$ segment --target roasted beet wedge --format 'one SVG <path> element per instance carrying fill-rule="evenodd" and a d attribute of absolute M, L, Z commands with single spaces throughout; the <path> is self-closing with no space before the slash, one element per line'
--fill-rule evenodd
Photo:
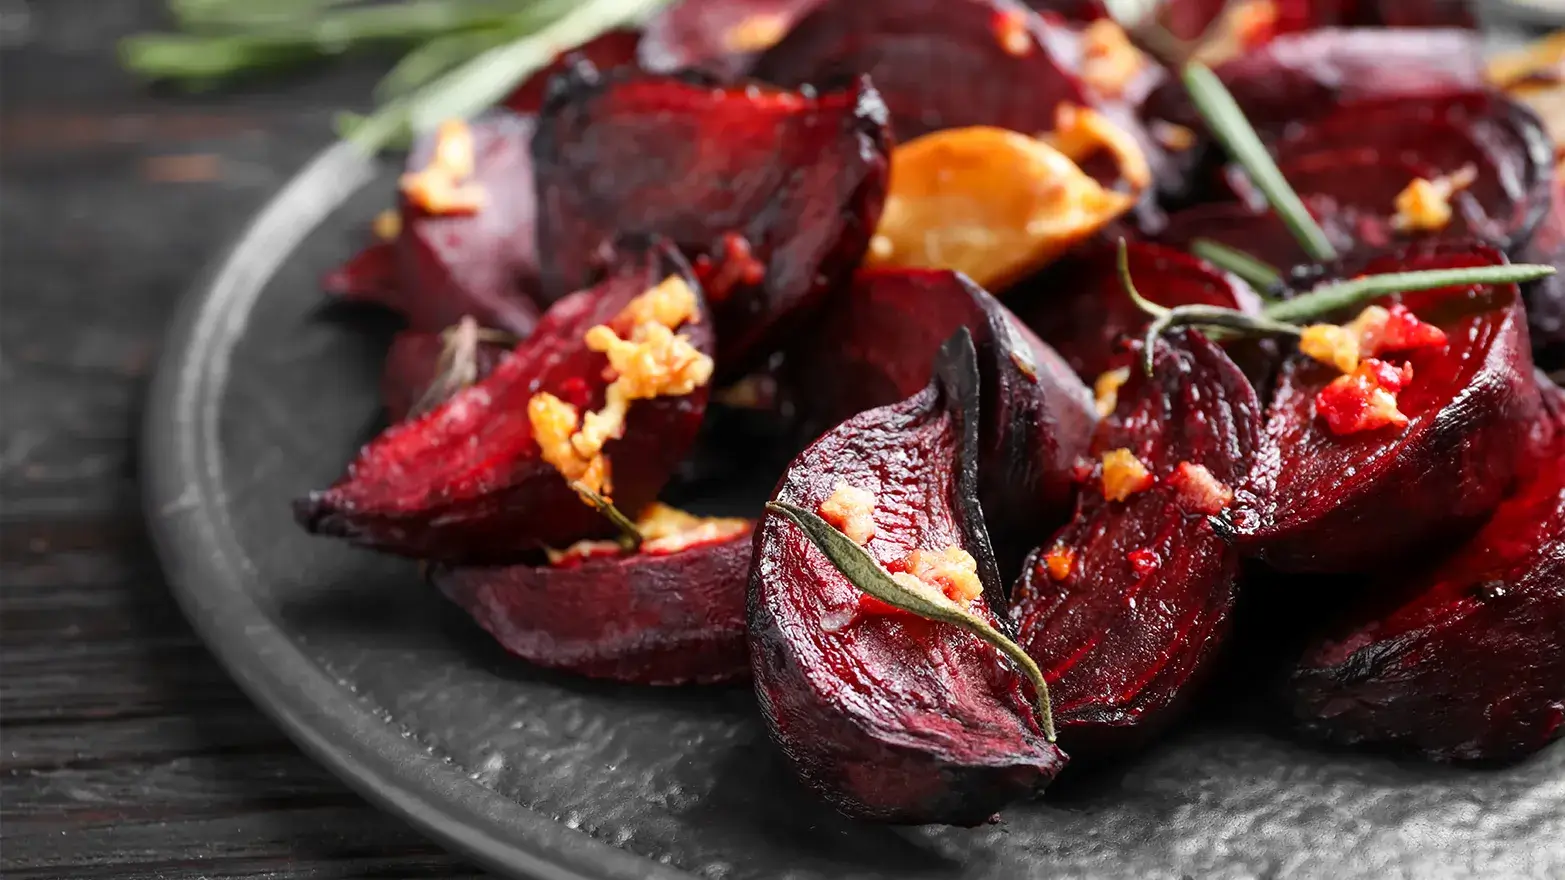
<path fill-rule="evenodd" d="M 492 372 L 509 350 L 506 346 L 477 338 L 467 341 L 451 338 L 448 334 L 468 332 L 453 328 L 445 333 L 402 332 L 395 337 L 384 361 L 380 391 L 389 421 L 395 423 L 405 419 L 416 409 L 427 409 L 464 385 L 480 380 Z"/>
<path fill-rule="evenodd" d="M 1156 349 L 1152 379 L 1137 368 L 1120 391 L 1116 411 L 1100 425 L 1092 447 L 1100 462 L 1092 482 L 1083 487 L 1075 518 L 1030 558 L 1013 596 L 1011 612 L 1021 643 L 1049 679 L 1062 744 L 1073 754 L 1102 753 L 1139 745 L 1178 711 L 1205 674 L 1229 628 L 1239 555 L 1215 534 L 1208 520 L 1234 498 L 1254 498 L 1258 490 L 1248 472 L 1261 443 L 1260 405 L 1247 379 L 1219 348 L 1194 331 L 1181 331 Z M 1122 500 L 1112 500 L 1125 449 L 1141 463 L 1154 482 Z"/>
<path fill-rule="evenodd" d="M 1305 257 L 1296 239 L 1284 223 L 1270 210 L 1236 202 L 1220 202 L 1194 206 L 1171 214 L 1156 239 L 1160 244 L 1185 251 L 1198 239 L 1210 239 L 1256 257 L 1277 268 L 1291 267 Z M 1313 193 L 1302 193 L 1301 198 L 1335 247 L 1345 250 L 1352 248 L 1354 240 L 1333 199 Z"/>
<path fill-rule="evenodd" d="M 1523 309 L 1515 285 L 1405 293 L 1400 302 L 1446 333 L 1447 345 L 1407 352 L 1413 380 L 1396 401 L 1409 423 L 1339 436 L 1316 411 L 1315 395 L 1342 373 L 1334 368 L 1297 355 L 1282 368 L 1267 414 L 1268 454 L 1261 458 L 1273 489 L 1268 497 L 1240 500 L 1225 523 L 1241 550 L 1283 570 L 1345 572 L 1380 569 L 1471 529 L 1493 510 L 1515 470 L 1526 433 L 1538 405 Z M 1337 276 L 1503 264 L 1503 254 L 1485 246 L 1427 242 L 1337 268 Z"/>
<path fill-rule="evenodd" d="M 749 528 L 743 533 L 669 552 L 651 550 L 623 556 L 610 544 L 599 554 L 548 565 L 516 565 L 497 567 L 437 567 L 432 573 L 433 582 L 512 653 L 535 664 L 597 678 L 658 685 L 717 682 L 746 678 L 750 674 L 746 637 L 745 586 L 750 568 L 752 541 Z"/>
<path fill-rule="evenodd" d="M 758 527 L 748 601 L 752 659 L 763 716 L 801 777 L 847 815 L 894 822 L 975 825 L 1049 781 L 1065 763 L 1066 757 L 1044 738 L 1034 711 L 1030 686 L 995 648 L 951 624 L 933 622 L 866 600 L 796 525 L 770 512 Z M 862 413 L 816 441 L 793 462 L 777 490 L 775 498 L 815 512 L 847 486 L 875 496 L 857 512 L 874 520 L 864 549 L 882 565 L 903 566 L 912 552 L 960 548 L 971 555 L 982 590 L 970 607 L 994 625 L 1001 590 L 976 497 L 979 379 L 971 348 L 943 353 L 932 385 L 905 401 Z"/>
<path fill-rule="evenodd" d="M 1306 733 L 1344 743 L 1395 745 L 1441 760 L 1504 760 L 1529 755 L 1565 732 L 1565 393 L 1541 379 L 1555 432 L 1484 527 L 1453 552 L 1376 588 L 1370 604 L 1352 614 L 1332 635 L 1311 647 L 1293 672 L 1290 697 L 1294 716 Z"/>
<path fill-rule="evenodd" d="M 555 467 L 544 460 L 529 413 L 529 401 L 544 391 L 581 410 L 601 411 L 608 383 L 605 355 L 590 349 L 582 337 L 600 323 L 616 328 L 631 301 L 672 275 L 699 291 L 684 261 L 666 244 L 636 252 L 622 248 L 622 260 L 599 285 L 561 300 L 544 315 L 534 336 L 518 345 L 489 376 L 422 415 L 392 427 L 365 447 L 339 482 L 296 503 L 296 517 L 307 529 L 385 551 L 431 560 L 505 562 L 517 560 L 542 545 L 559 546 L 612 531 L 607 521 L 579 499 Z M 603 450 L 611 469 L 613 501 L 625 511 L 635 511 L 652 501 L 694 440 L 705 409 L 708 387 L 705 383 L 687 394 L 638 400 L 630 404 L 622 438 L 609 440 Z M 701 353 L 712 351 L 712 328 L 696 293 L 702 320 L 684 324 L 679 332 Z"/>
<path fill-rule="evenodd" d="M 403 315 L 411 330 L 436 333 L 470 315 L 482 325 L 525 336 L 538 321 L 538 310 L 530 295 L 536 280 L 535 201 L 531 156 L 534 120 L 500 112 L 471 123 L 474 153 L 473 181 L 483 193 L 483 205 L 475 214 L 440 216 L 429 213 L 403 198 L 399 233 L 393 243 L 377 243 L 325 279 L 325 288 L 346 298 L 379 303 Z M 433 138 L 425 138 L 416 145 L 407 162 L 410 172 L 426 167 L 434 150 Z"/>
<path fill-rule="evenodd" d="M 659 13 L 645 26 L 639 54 L 642 68 L 655 72 L 670 72 L 692 68 L 704 70 L 726 80 L 746 75 L 756 56 L 783 38 L 797 21 L 821 4 L 822 0 L 677 0 Z"/>
<path fill-rule="evenodd" d="M 1055 352 L 1025 329 L 989 294 L 958 273 L 939 270 L 870 269 L 858 272 L 850 289 L 833 298 L 810 333 L 803 335 L 786 360 L 793 396 L 813 436 L 862 411 L 905 399 L 927 384 L 928 365 L 954 328 L 966 326 L 976 343 L 982 382 L 979 430 L 979 495 L 1003 574 L 1013 577 L 1040 530 L 1065 521 L 1075 492 L 1070 473 L 1087 446 L 1096 420 L 1089 391 Z"/>
<path fill-rule="evenodd" d="M 1090 382 L 1106 371 L 1128 364 L 1133 356 L 1117 344 L 1122 337 L 1144 331 L 1149 321 L 1128 296 L 1118 273 L 1116 247 L 1100 242 L 1075 253 L 1014 289 L 1007 301 L 1020 317 L 1082 377 Z M 1182 252 L 1153 244 L 1133 243 L 1127 246 L 1130 269 L 1139 289 L 1149 300 L 1168 307 L 1200 304 L 1227 307 L 1251 313 L 1258 312 L 1262 304 L 1254 291 L 1244 282 Z"/>
<path fill-rule="evenodd" d="M 889 142 L 883 105 L 868 82 L 818 96 L 757 86 L 718 88 L 694 76 L 636 76 L 601 79 L 588 67 L 578 67 L 545 108 L 534 143 L 541 203 L 540 236 L 545 296 L 558 297 L 593 278 L 606 246 L 620 233 L 660 234 L 672 240 L 697 262 L 718 323 L 720 373 L 732 377 L 759 357 L 859 264 L 879 216 L 887 185 Z"/>
<path fill-rule="evenodd" d="M 503 100 L 503 105 L 514 112 L 535 115 L 541 108 L 548 94 L 550 81 L 557 75 L 566 71 L 579 60 L 584 60 L 600 71 L 608 72 L 637 63 L 642 34 L 636 31 L 617 30 L 605 33 L 576 48 L 561 53 L 547 66 L 532 75 Z"/>

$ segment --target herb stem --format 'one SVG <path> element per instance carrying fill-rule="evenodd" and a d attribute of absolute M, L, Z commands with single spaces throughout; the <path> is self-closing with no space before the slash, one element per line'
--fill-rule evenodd
<path fill-rule="evenodd" d="M 578 481 L 570 483 L 570 486 L 583 500 L 617 527 L 620 532 L 618 543 L 627 554 L 637 552 L 645 538 L 634 522 L 621 511 L 607 498 Z"/>
<path fill-rule="evenodd" d="M 1420 291 L 1451 287 L 1525 283 L 1555 274 L 1554 266 L 1535 264 L 1514 264 L 1378 274 L 1363 276 L 1325 285 L 1292 299 L 1269 304 L 1263 311 L 1265 317 L 1278 321 L 1297 324 L 1318 320 L 1339 312 L 1366 305 L 1378 298 L 1397 293 Z"/>

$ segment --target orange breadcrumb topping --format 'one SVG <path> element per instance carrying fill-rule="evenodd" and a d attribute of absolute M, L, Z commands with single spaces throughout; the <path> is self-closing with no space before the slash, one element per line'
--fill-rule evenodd
<path fill-rule="evenodd" d="M 1304 327 L 1299 344 L 1301 352 L 1320 362 L 1332 365 L 1344 373 L 1353 373 L 1363 359 L 1374 357 L 1383 353 L 1405 351 L 1426 347 L 1440 347 L 1446 344 L 1446 335 L 1439 328 L 1420 320 L 1401 304 L 1395 304 L 1388 308 L 1375 305 L 1368 306 L 1352 321 L 1345 325 L 1318 324 Z"/>
<path fill-rule="evenodd" d="M 944 597 L 960 605 L 968 605 L 982 594 L 982 586 L 976 572 L 976 560 L 962 548 L 952 545 L 939 552 L 920 549 L 914 550 L 893 567 L 899 570 L 890 571 L 892 579 L 923 594 L 928 587 L 938 590 Z"/>
<path fill-rule="evenodd" d="M 1112 414 L 1116 408 L 1119 389 L 1127 382 L 1130 376 L 1130 367 L 1121 367 L 1100 374 L 1094 382 L 1094 391 L 1096 411 L 1100 417 L 1106 417 Z"/>
<path fill-rule="evenodd" d="M 1170 479 L 1178 494 L 1180 501 L 1190 510 L 1209 515 L 1218 514 L 1234 502 L 1234 491 L 1215 477 L 1205 466 L 1182 461 Z"/>
<path fill-rule="evenodd" d="M 1399 368 L 1372 358 L 1364 360 L 1353 373 L 1336 378 L 1315 396 L 1316 414 L 1323 418 L 1333 434 L 1342 435 L 1374 430 L 1389 426 L 1400 429 L 1408 426 L 1409 418 L 1398 409 L 1397 394 L 1412 380 L 1413 370 L 1409 363 Z"/>
<path fill-rule="evenodd" d="M 1057 546 L 1050 549 L 1043 559 L 1044 566 L 1050 578 L 1057 582 L 1061 582 L 1069 578 L 1073 572 L 1076 562 L 1076 554 L 1073 549 L 1063 546 Z"/>
<path fill-rule="evenodd" d="M 1146 64 L 1145 56 L 1130 40 L 1124 29 L 1111 19 L 1104 18 L 1094 22 L 1081 32 L 1082 57 L 1081 78 L 1102 95 L 1109 97 L 1120 97 Z"/>
<path fill-rule="evenodd" d="M 615 379 L 606 387 L 604 408 L 580 418 L 576 408 L 543 391 L 529 400 L 529 417 L 544 459 L 566 478 L 606 497 L 611 490 L 609 461 L 601 452 L 608 441 L 621 437 L 630 404 L 637 400 L 688 394 L 710 381 L 714 361 L 671 328 L 699 319 L 694 291 L 678 276 L 672 276 L 629 302 L 613 323 L 632 328 L 628 339 L 621 338 L 609 325 L 590 327 L 584 338 L 588 349 L 606 354 Z"/>
<path fill-rule="evenodd" d="M 400 215 L 394 209 L 387 209 L 378 213 L 372 222 L 372 231 L 377 238 L 383 241 L 393 241 L 399 237 L 402 225 Z"/>
<path fill-rule="evenodd" d="M 869 491 L 852 486 L 844 481 L 837 481 L 832 494 L 819 506 L 819 514 L 829 523 L 842 532 L 856 544 L 863 546 L 875 536 L 876 530 L 873 515 L 876 504 L 876 496 Z"/>
<path fill-rule="evenodd" d="M 419 171 L 404 173 L 400 180 L 401 191 L 409 201 L 431 214 L 442 215 L 472 214 L 480 210 L 484 202 L 484 194 L 481 188 L 469 181 L 475 170 L 474 144 L 471 131 L 465 120 L 453 119 L 445 122 L 438 128 L 432 157 L 427 165 Z"/>
<path fill-rule="evenodd" d="M 1104 497 L 1111 502 L 1123 501 L 1133 495 L 1151 488 L 1157 482 L 1146 466 L 1128 449 L 1120 448 L 1103 453 L 1101 483 Z"/>
<path fill-rule="evenodd" d="M 786 15 L 779 13 L 758 13 L 749 16 L 724 31 L 723 42 L 725 50 L 734 53 L 749 53 L 760 52 L 776 44 L 788 32 L 789 20 Z"/>
<path fill-rule="evenodd" d="M 1394 203 L 1396 212 L 1392 219 L 1393 227 L 1402 231 L 1438 231 L 1448 226 L 1454 214 L 1450 202 L 1455 193 L 1470 186 L 1478 178 L 1475 166 L 1468 164 L 1452 174 L 1437 177 L 1433 179 L 1416 178 L 1396 196 Z"/>
<path fill-rule="evenodd" d="M 1016 57 L 1023 57 L 1031 52 L 1033 45 L 1031 36 L 1028 31 L 1026 13 L 1020 10 L 997 13 L 994 24 L 994 31 L 999 44 L 1005 52 Z"/>

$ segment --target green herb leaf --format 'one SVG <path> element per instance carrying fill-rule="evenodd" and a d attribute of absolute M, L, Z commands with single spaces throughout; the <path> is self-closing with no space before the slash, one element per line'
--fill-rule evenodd
<path fill-rule="evenodd" d="M 1228 90 L 1210 69 L 1199 63 L 1192 62 L 1184 67 L 1183 81 L 1197 109 L 1209 127 L 1228 152 L 1247 172 L 1268 203 L 1313 260 L 1326 261 L 1337 258 L 1336 250 L 1282 174 Z"/>
<path fill-rule="evenodd" d="M 1056 736 L 1047 683 L 1040 669 L 1021 647 L 980 617 L 961 607 L 936 589 L 931 588 L 928 592 L 912 589 L 896 582 L 865 550 L 817 515 L 796 505 L 784 502 L 769 502 L 766 509 L 792 521 L 848 580 L 861 591 L 887 604 L 926 619 L 958 626 L 999 650 L 1028 678 L 1034 688 L 1039 721 L 1048 741 L 1055 742 Z"/>
<path fill-rule="evenodd" d="M 1258 258 L 1210 239 L 1198 238 L 1191 242 L 1189 249 L 1193 255 L 1210 263 L 1220 269 L 1232 273 L 1245 281 L 1264 297 L 1266 291 L 1275 287 L 1281 283 L 1282 277 L 1278 270 Z"/>
<path fill-rule="evenodd" d="M 1269 304 L 1263 312 L 1270 319 L 1297 324 L 1314 322 L 1348 309 L 1362 307 L 1381 297 L 1397 293 L 1476 285 L 1519 284 L 1536 280 L 1555 274 L 1554 266 L 1534 264 L 1516 264 L 1377 274 L 1327 284 L 1292 299 Z"/>

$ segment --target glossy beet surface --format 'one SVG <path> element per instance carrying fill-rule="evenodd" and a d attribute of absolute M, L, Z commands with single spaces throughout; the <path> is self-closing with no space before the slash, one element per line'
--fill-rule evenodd
<path fill-rule="evenodd" d="M 669 72 L 690 68 L 705 70 L 725 79 L 745 76 L 757 55 L 785 36 L 797 21 L 821 4 L 822 0 L 677 0 L 658 13 L 645 27 L 639 53 L 642 66 L 649 71 Z"/>
<path fill-rule="evenodd" d="M 1070 474 L 1079 455 L 1086 450 L 1096 420 L 1089 391 L 1053 351 L 1026 330 L 994 298 L 960 274 L 941 270 L 861 269 L 850 288 L 833 298 L 809 333 L 803 334 L 786 361 L 797 404 L 810 426 L 812 436 L 860 412 L 904 399 L 927 384 L 929 363 L 954 328 L 966 326 L 975 341 L 982 380 L 979 432 L 979 495 L 1003 574 L 1013 575 L 1040 530 L 1065 521 L 1074 495 Z"/>
<path fill-rule="evenodd" d="M 535 206 L 531 152 L 534 122 L 528 118 L 498 112 L 470 124 L 475 160 L 473 182 L 484 192 L 484 205 L 472 215 L 436 216 L 402 199 L 400 230 L 394 242 L 376 244 L 324 280 L 327 289 L 347 298 L 380 303 L 404 316 L 411 330 L 437 332 L 471 315 L 482 325 L 526 336 L 531 331 L 540 314 L 531 296 L 536 280 Z M 408 170 L 420 170 L 428 163 L 433 151 L 433 138 L 423 138 L 409 155 Z"/>
<path fill-rule="evenodd" d="M 582 59 L 601 72 L 608 72 L 637 63 L 642 34 L 638 31 L 615 30 L 605 33 L 584 44 L 559 55 L 547 66 L 532 75 L 503 100 L 503 105 L 518 113 L 537 114 L 548 95 L 551 81 L 558 75 L 566 73 L 573 64 Z"/>
<path fill-rule="evenodd" d="M 1074 520 L 1034 553 L 1014 591 L 1011 613 L 1021 643 L 1049 679 L 1062 744 L 1074 754 L 1110 751 L 1142 742 L 1184 704 L 1208 668 L 1228 630 L 1239 558 L 1214 532 L 1206 517 L 1218 508 L 1208 501 L 1195 501 L 1177 473 L 1182 464 L 1200 465 L 1238 498 L 1255 498 L 1248 470 L 1261 445 L 1260 406 L 1248 380 L 1217 346 L 1192 331 L 1179 331 L 1155 352 L 1155 379 L 1136 369 L 1119 394 L 1117 410 L 1101 424 L 1093 443 L 1094 455 L 1128 448 L 1154 475 L 1157 484 L 1122 501 L 1106 501 L 1098 472 L 1083 486 Z M 1057 561 L 1050 566 L 1050 553 L 1069 553 L 1069 565 Z"/>
<path fill-rule="evenodd" d="M 1058 352 L 1080 376 L 1090 382 L 1105 371 L 1130 363 L 1131 354 L 1116 344 L 1124 337 L 1142 332 L 1151 320 L 1135 306 L 1125 289 L 1118 272 L 1117 248 L 1104 243 L 1084 247 L 1012 291 L 1007 300 L 1026 324 Z M 1133 243 L 1127 246 L 1131 273 L 1138 290 L 1151 301 L 1169 307 L 1200 304 L 1233 308 L 1252 313 L 1260 310 L 1260 300 L 1246 283 L 1182 252 L 1153 244 Z"/>
<path fill-rule="evenodd" d="M 559 546 L 610 531 L 607 522 L 578 498 L 558 472 L 541 458 L 528 415 L 528 400 L 542 390 L 582 409 L 598 410 L 604 403 L 606 357 L 587 348 L 582 337 L 592 325 L 611 324 L 628 302 L 673 273 L 688 274 L 688 267 L 666 245 L 625 256 L 603 283 L 560 301 L 547 312 L 534 335 L 517 346 L 488 377 L 421 416 L 393 426 L 361 450 L 340 482 L 297 503 L 296 516 L 307 529 L 381 550 L 426 559 L 457 561 L 512 561 L 541 545 Z M 614 501 L 627 512 L 651 502 L 695 439 L 709 391 L 705 384 L 687 395 L 637 401 L 630 405 L 624 436 L 604 447 L 612 468 Z M 710 320 L 682 327 L 693 346 L 708 353 L 713 346 Z"/>
<path fill-rule="evenodd" d="M 1565 391 L 1544 383 L 1547 416 L 1554 424 L 1554 436 L 1541 445 L 1535 458 L 1483 529 L 1454 550 L 1374 588 L 1377 597 L 1351 615 L 1331 636 L 1313 645 L 1296 667 L 1290 684 L 1293 716 L 1307 733 L 1341 742 L 1397 745 L 1437 759 L 1513 759 L 1529 754 L 1565 732 Z"/>
<path fill-rule="evenodd" d="M 439 568 L 432 573 L 433 582 L 512 653 L 532 663 L 597 678 L 662 685 L 733 680 L 749 676 L 745 623 L 745 586 L 751 562 L 751 535 L 747 530 L 742 536 L 701 544 L 675 553 L 597 556 L 567 566 L 533 565 Z"/>
<path fill-rule="evenodd" d="M 1066 756 L 1044 739 L 1034 713 L 1030 686 L 996 650 L 962 629 L 896 612 L 860 613 L 861 595 L 792 522 L 768 513 L 758 528 L 749 597 L 751 648 L 759 702 L 773 734 L 801 777 L 847 815 L 895 822 L 975 825 L 1046 783 L 1064 765 Z M 865 548 L 882 565 L 898 562 L 915 549 L 965 548 L 976 559 L 985 594 L 974 601 L 974 611 L 991 620 L 1001 592 L 976 498 L 977 370 L 971 361 L 961 367 L 941 366 L 942 377 L 908 400 L 860 414 L 815 442 L 792 463 L 775 496 L 814 512 L 841 481 L 876 495 L 875 533 Z"/>
<path fill-rule="evenodd" d="M 1402 294 L 1401 302 L 1448 335 L 1446 347 L 1411 351 L 1404 360 L 1413 367 L 1413 382 L 1399 395 L 1399 409 L 1411 419 L 1407 427 L 1335 435 L 1315 412 L 1314 396 L 1340 373 L 1331 367 L 1297 356 L 1282 368 L 1267 415 L 1268 452 L 1261 460 L 1272 491 L 1269 498 L 1241 501 L 1232 512 L 1232 525 L 1239 547 L 1283 570 L 1357 572 L 1393 564 L 1408 554 L 1470 529 L 1495 507 L 1517 465 L 1523 439 L 1538 405 L 1521 303 L 1514 285 Z M 1340 270 L 1344 275 L 1499 264 L 1505 258 L 1492 248 L 1426 243 Z"/>
<path fill-rule="evenodd" d="M 555 299 L 594 277 L 607 245 L 620 233 L 649 233 L 668 237 L 709 272 L 703 280 L 718 324 L 719 371 L 730 375 L 758 357 L 859 264 L 877 221 L 886 190 L 890 143 L 879 98 L 866 81 L 818 97 L 756 86 L 718 88 L 689 77 L 641 76 L 600 79 L 588 67 L 576 71 L 541 115 L 535 149 L 541 205 L 540 238 L 545 296 Z"/>
<path fill-rule="evenodd" d="M 444 390 L 454 390 L 463 381 L 475 381 L 489 375 L 504 357 L 509 348 L 496 343 L 477 341 L 467 348 L 439 333 L 404 331 L 395 337 L 384 361 L 380 389 L 388 420 L 394 423 L 404 420 L 416 408 L 423 409 L 445 397 Z"/>

